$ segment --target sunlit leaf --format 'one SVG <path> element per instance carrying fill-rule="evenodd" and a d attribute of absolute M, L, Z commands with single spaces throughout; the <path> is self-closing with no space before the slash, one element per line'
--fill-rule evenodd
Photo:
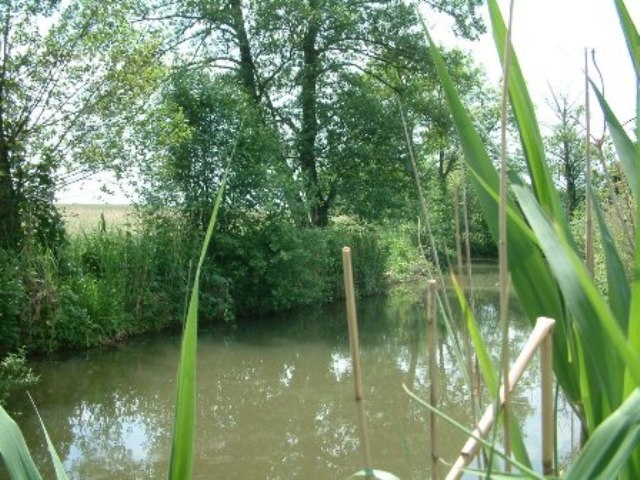
<path fill-rule="evenodd" d="M 610 415 L 594 432 L 576 461 L 570 468 L 565 478 L 567 480 L 579 480 L 596 478 L 607 479 L 614 479 L 626 465 L 628 459 L 637 449 L 640 442 L 640 390 L 636 389 L 619 408 Z"/>
<path fill-rule="evenodd" d="M 4 463 L 5 468 L 11 479 L 39 480 L 42 478 L 34 463 L 21 431 L 15 422 L 0 405 L 0 455 Z"/>
<path fill-rule="evenodd" d="M 219 209 L 224 193 L 229 168 L 227 167 L 217 195 L 205 237 L 202 246 L 193 284 L 182 341 L 177 381 L 177 393 L 169 477 L 173 480 L 192 478 L 193 456 L 195 439 L 196 399 L 196 369 L 198 318 L 199 286 L 200 273 L 215 227 Z"/>

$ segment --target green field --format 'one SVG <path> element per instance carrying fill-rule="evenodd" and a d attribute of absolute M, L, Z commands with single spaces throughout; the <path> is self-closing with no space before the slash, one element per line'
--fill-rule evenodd
<path fill-rule="evenodd" d="M 130 205 L 102 204 L 58 204 L 57 207 L 65 222 L 67 229 L 70 233 L 78 233 L 89 232 L 97 229 L 101 221 L 101 215 L 104 219 L 107 229 L 117 227 L 124 227 L 131 224 L 133 220 L 134 207 Z"/>

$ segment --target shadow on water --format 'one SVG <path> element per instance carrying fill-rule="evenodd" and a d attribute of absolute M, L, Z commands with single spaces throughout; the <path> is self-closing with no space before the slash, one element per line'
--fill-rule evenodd
<path fill-rule="evenodd" d="M 361 467 L 344 304 L 333 304 L 261 320 L 228 333 L 203 332 L 200 337 L 198 364 L 198 421 L 194 478 L 343 479 Z M 77 357 L 35 363 L 42 382 L 31 392 L 71 479 L 159 478 L 167 475 L 179 337 L 165 334 L 141 339 L 115 351 L 95 351 Z M 409 479 L 428 479 L 428 412 L 407 398 L 400 386 L 404 381 L 426 399 L 428 395 L 424 293 L 423 284 L 401 286 L 386 296 L 358 300 L 363 369 L 374 466 Z M 452 354 L 450 341 L 441 331 L 439 373 L 442 408 L 459 421 L 471 426 L 469 393 Z M 534 368 L 526 373 L 515 397 L 516 415 L 523 424 L 534 460 L 538 457 L 538 372 Z M 498 350 L 498 297 L 492 272 L 478 276 L 475 298 L 481 330 L 494 352 Z M 40 466 L 48 463 L 46 450 L 36 417 L 24 394 L 13 396 L 9 409 L 19 422 Z M 452 462 L 465 437 L 447 426 L 441 426 L 438 436 L 441 456 Z M 516 303 L 512 301 L 513 348 L 523 343 L 530 331 Z M 45 478 L 51 478 L 52 470 L 45 470 Z M 571 447 L 565 441 L 560 452 Z"/>

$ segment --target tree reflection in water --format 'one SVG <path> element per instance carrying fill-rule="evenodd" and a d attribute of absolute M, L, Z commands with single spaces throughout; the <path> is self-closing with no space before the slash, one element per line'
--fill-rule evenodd
<path fill-rule="evenodd" d="M 230 333 L 204 332 L 200 339 L 198 365 L 198 409 L 195 478 L 224 478 L 311 479 L 344 478 L 361 467 L 344 305 L 336 304 L 267 319 Z M 165 335 L 136 341 L 117 351 L 94 351 L 79 357 L 36 363 L 35 368 L 43 381 L 31 392 L 72 479 L 160 478 L 167 474 L 179 338 Z M 359 313 L 363 368 L 372 451 L 375 465 L 407 479 L 428 478 L 428 412 L 408 399 L 400 387 L 404 381 L 426 399 L 428 384 L 425 344 L 426 339 L 422 285 L 397 289 L 391 296 L 359 300 Z M 439 368 L 441 408 L 458 420 L 471 426 L 468 388 L 452 354 L 450 342 L 444 330 L 440 334 L 441 343 Z M 514 398 L 515 416 L 522 422 L 534 459 L 538 456 L 538 374 L 535 368 L 528 370 Z M 482 334 L 494 351 L 498 352 L 497 293 L 494 288 L 475 288 L 475 302 Z M 16 415 L 39 465 L 49 462 L 39 425 L 29 404 L 16 395 L 9 408 Z M 453 460 L 465 437 L 447 426 L 441 424 L 439 450 L 445 459 Z M 514 352 L 530 332 L 516 303 L 512 302 Z M 561 455 L 569 450 L 568 442 L 561 443 Z M 52 471 L 44 469 L 45 477 L 52 477 Z M 491 274 L 484 282 L 493 283 Z M 567 409 L 560 414 L 570 418 Z"/>

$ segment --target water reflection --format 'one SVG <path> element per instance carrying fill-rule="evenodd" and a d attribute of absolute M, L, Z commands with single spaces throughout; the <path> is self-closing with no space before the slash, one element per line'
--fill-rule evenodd
<path fill-rule="evenodd" d="M 195 478 L 259 479 L 314 479 L 345 478 L 361 467 L 344 305 L 334 305 L 269 319 L 231 333 L 210 332 L 201 334 L 198 363 L 198 409 Z M 138 341 L 117 351 L 93 352 L 80 357 L 38 363 L 35 367 L 43 380 L 32 393 L 71 479 L 159 478 L 167 475 L 179 338 L 165 335 Z M 362 357 L 372 450 L 376 466 L 393 472 L 405 479 L 428 479 L 428 412 L 411 400 L 399 388 L 404 381 L 426 399 L 428 384 L 425 346 L 423 287 L 401 288 L 392 296 L 359 301 L 359 310 Z M 470 425 L 469 392 L 443 330 L 441 334 L 439 372 L 442 406 L 453 418 Z M 537 371 L 528 370 L 515 397 L 517 415 L 525 429 L 534 459 L 538 455 Z M 9 410 L 15 413 L 40 466 L 49 462 L 38 423 L 24 397 L 14 398 Z M 477 289 L 475 300 L 484 337 L 497 350 L 499 343 L 496 321 L 498 297 L 492 289 Z M 438 435 L 442 457 L 452 461 L 465 438 L 460 433 L 444 425 Z M 513 335 L 514 349 L 523 343 L 529 332 L 514 301 L 511 314 L 516 324 Z M 53 471 L 45 469 L 45 477 L 52 477 Z M 565 441 L 561 453 L 571 448 Z"/>

